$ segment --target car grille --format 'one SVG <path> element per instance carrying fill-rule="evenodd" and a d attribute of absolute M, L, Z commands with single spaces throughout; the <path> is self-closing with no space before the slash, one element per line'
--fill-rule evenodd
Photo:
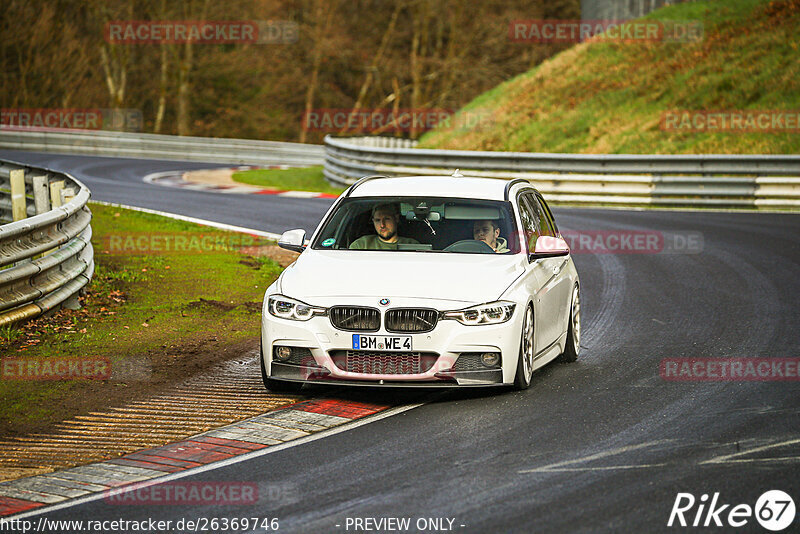
<path fill-rule="evenodd" d="M 438 318 L 438 311 L 430 309 L 393 309 L 386 312 L 385 321 L 387 331 L 392 332 L 414 333 L 431 331 L 435 328 Z"/>
<path fill-rule="evenodd" d="M 380 326 L 380 312 L 373 308 L 346 306 L 336 306 L 329 309 L 329 313 L 330 321 L 334 327 L 342 330 L 355 331 L 377 331 Z"/>
<path fill-rule="evenodd" d="M 365 374 L 420 374 L 429 371 L 438 357 L 436 354 L 415 352 L 409 353 L 403 353 L 380 351 L 332 351 L 331 356 L 336 366 L 343 371 Z"/>

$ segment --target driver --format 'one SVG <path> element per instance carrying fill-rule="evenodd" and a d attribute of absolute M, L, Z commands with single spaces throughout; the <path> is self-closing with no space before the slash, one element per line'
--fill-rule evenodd
<path fill-rule="evenodd" d="M 499 237 L 500 233 L 500 227 L 496 220 L 475 220 L 473 226 L 473 237 L 475 240 L 482 241 L 489 245 L 496 253 L 504 253 L 509 251 L 506 239 Z"/>
<path fill-rule="evenodd" d="M 372 220 L 376 234 L 365 235 L 352 242 L 348 248 L 353 249 L 386 250 L 397 250 L 399 244 L 418 244 L 418 241 L 412 238 L 398 236 L 397 231 L 400 218 L 399 208 L 397 204 L 391 203 L 385 203 L 374 206 L 372 210 Z"/>

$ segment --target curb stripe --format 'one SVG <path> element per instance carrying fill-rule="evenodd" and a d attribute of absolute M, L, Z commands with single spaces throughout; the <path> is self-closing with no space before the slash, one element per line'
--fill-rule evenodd
<path fill-rule="evenodd" d="M 120 458 L 111 460 L 108 462 L 116 465 L 133 466 L 162 471 L 169 473 L 177 472 L 183 469 L 180 467 L 163 465 L 141 460 L 134 460 L 127 458 Z"/>
<path fill-rule="evenodd" d="M 273 195 L 300 198 L 326 198 L 333 199 L 338 198 L 338 194 L 304 191 L 268 189 L 246 184 L 234 185 L 212 184 L 201 182 L 193 182 L 185 178 L 186 171 L 166 171 L 149 174 L 142 179 L 147 183 L 167 187 L 216 193 L 233 194 L 246 194 Z M 242 170 L 257 169 L 266 167 L 240 167 L 229 170 Z M 270 166 L 269 168 L 278 168 L 282 169 L 295 168 L 291 166 Z"/>
<path fill-rule="evenodd" d="M 112 487 L 115 491 L 134 483 L 155 484 L 199 468 L 209 469 L 217 463 L 226 465 L 240 457 L 269 452 L 270 448 L 300 439 L 303 443 L 315 433 L 329 431 L 335 427 L 388 410 L 387 416 L 393 414 L 392 406 L 332 399 L 322 399 L 299 402 L 277 410 L 253 417 L 164 446 L 140 451 L 107 461 L 72 468 L 57 472 L 0 483 L 0 518 L 25 512 L 47 505 L 54 505 L 76 499 L 98 499 Z"/>
<path fill-rule="evenodd" d="M 293 405 L 293 409 L 304 411 L 329 415 L 334 415 L 354 419 L 373 414 L 388 408 L 388 406 L 384 406 L 357 402 L 342 403 L 335 400 L 320 400 L 318 401 L 308 401 Z"/>
<path fill-rule="evenodd" d="M 197 442 L 203 442 L 212 444 L 227 445 L 248 451 L 258 450 L 264 448 L 264 445 L 236 440 L 230 440 L 217 438 L 207 435 L 204 436 L 199 436 L 192 438 L 192 441 Z"/>
<path fill-rule="evenodd" d="M 30 510 L 45 505 L 42 503 L 33 502 L 25 500 L 22 500 L 10 497 L 0 497 L 0 516 L 6 516 Z"/>
<path fill-rule="evenodd" d="M 415 403 L 417 404 L 406 405 L 389 408 L 375 414 L 371 417 L 358 420 L 351 420 L 346 424 L 338 425 L 320 432 L 292 442 L 282 443 L 275 446 L 253 451 L 221 462 L 204 466 L 191 470 L 186 470 L 166 475 L 136 484 L 135 488 L 144 488 L 154 485 L 172 481 L 257 458 L 293 447 L 328 437 L 408 411 L 423 405 L 425 403 Z M 37 516 L 47 512 L 61 510 L 77 505 L 104 499 L 107 493 L 95 493 L 86 496 L 19 513 L 14 519 L 22 519 Z M 0 516 L 0 524 L 10 520 Z"/>

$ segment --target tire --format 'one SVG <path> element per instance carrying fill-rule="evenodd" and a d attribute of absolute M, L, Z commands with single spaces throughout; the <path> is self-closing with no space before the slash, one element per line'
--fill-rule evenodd
<path fill-rule="evenodd" d="M 578 358 L 580 350 L 581 321 L 580 306 L 580 296 L 579 287 L 576 285 L 573 292 L 568 325 L 565 351 L 559 356 L 559 361 L 568 363 L 575 362 Z"/>
<path fill-rule="evenodd" d="M 514 384 L 515 389 L 520 390 L 525 390 L 530 386 L 532 377 L 535 346 L 534 345 L 534 317 L 532 307 L 529 305 L 526 309 L 521 334 L 520 347 Z"/>
<path fill-rule="evenodd" d="M 277 380 L 268 377 L 266 371 L 264 362 L 263 351 L 260 346 L 259 355 L 262 379 L 264 385 L 267 390 L 278 393 L 298 393 L 302 387 L 303 384 L 299 382 L 293 382 Z"/>

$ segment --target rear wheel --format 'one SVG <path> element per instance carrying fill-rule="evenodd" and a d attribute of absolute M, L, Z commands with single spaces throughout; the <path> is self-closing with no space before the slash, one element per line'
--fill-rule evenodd
<path fill-rule="evenodd" d="M 268 377 L 266 371 L 263 354 L 263 350 L 260 346 L 260 352 L 259 356 L 262 378 L 265 388 L 273 392 L 282 393 L 295 393 L 299 392 L 303 384 L 298 382 L 292 382 L 276 380 Z"/>
<path fill-rule="evenodd" d="M 516 374 L 514 384 L 515 388 L 519 390 L 527 389 L 530 385 L 533 371 L 534 351 L 534 317 L 532 307 L 529 305 L 526 309 L 522 329 L 519 354 Z"/>
<path fill-rule="evenodd" d="M 573 362 L 577 360 L 580 350 L 581 323 L 579 287 L 576 285 L 573 291 L 572 302 L 570 312 L 566 341 L 566 346 L 565 350 L 561 355 L 559 359 L 563 362 Z"/>

